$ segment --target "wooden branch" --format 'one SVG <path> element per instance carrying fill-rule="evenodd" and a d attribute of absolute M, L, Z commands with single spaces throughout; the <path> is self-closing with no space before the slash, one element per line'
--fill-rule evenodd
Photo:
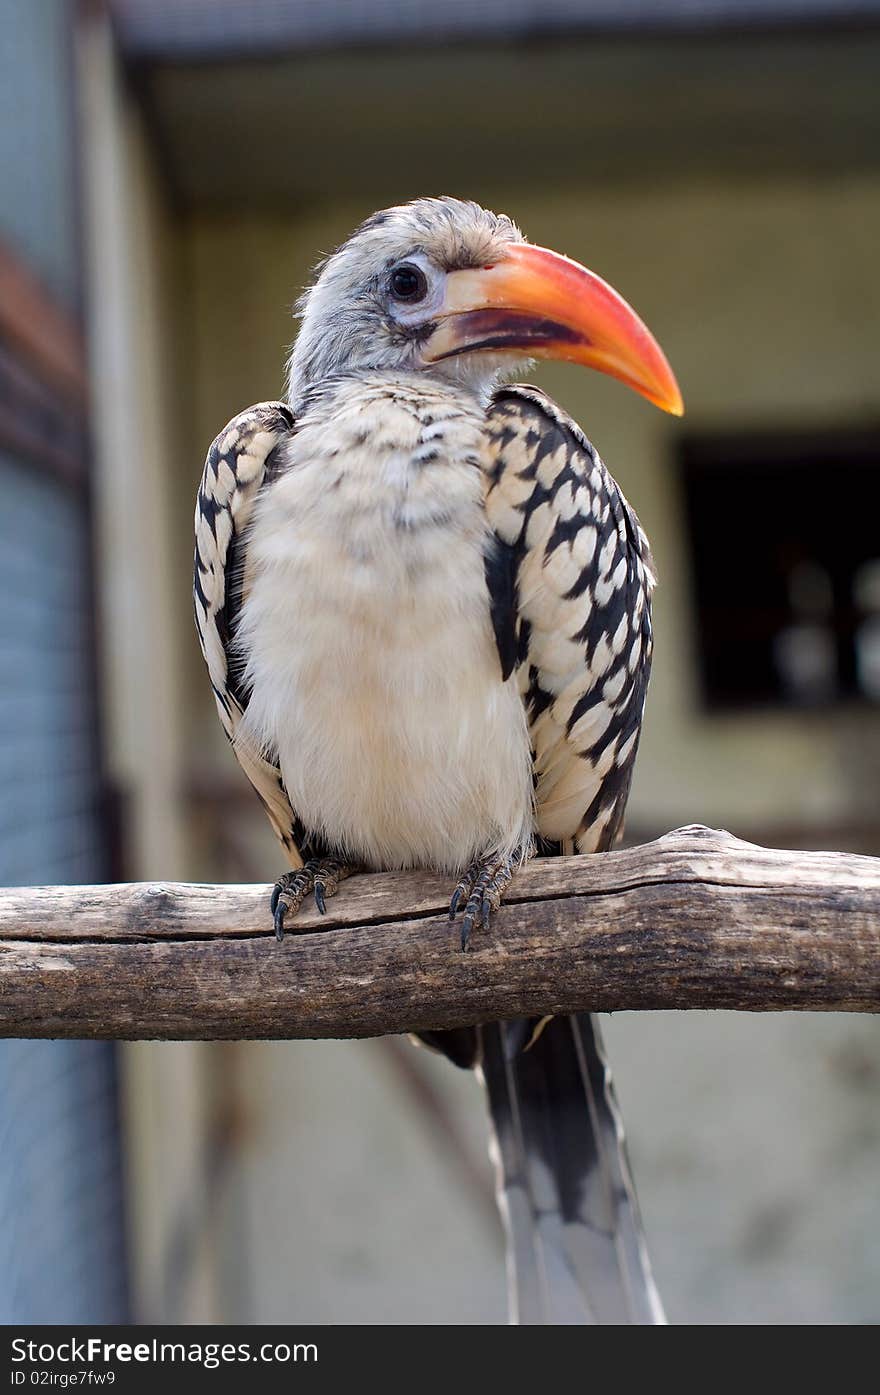
<path fill-rule="evenodd" d="M 145 884 L 0 890 L 0 1036 L 200 1039 L 358 1037 L 573 1010 L 728 1008 L 758 1011 L 786 1009 L 880 1011 L 880 860 L 841 853 L 800 853 L 764 849 L 697 826 L 680 829 L 650 844 L 603 855 L 536 861 L 518 874 L 489 932 L 475 931 L 472 950 L 463 956 L 446 915 L 450 879 L 422 873 L 376 874 L 349 879 L 321 918 L 310 904 L 280 946 L 272 936 L 266 887 Z"/>

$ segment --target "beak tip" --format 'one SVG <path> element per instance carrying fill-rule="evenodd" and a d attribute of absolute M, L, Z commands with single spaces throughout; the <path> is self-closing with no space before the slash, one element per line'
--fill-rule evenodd
<path fill-rule="evenodd" d="M 677 418 L 682 418 L 685 414 L 685 406 L 677 384 L 672 386 L 665 384 L 661 387 L 657 385 L 644 385 L 629 380 L 628 385 L 634 387 L 646 400 L 665 414 Z"/>
<path fill-rule="evenodd" d="M 685 413 L 685 407 L 682 395 L 677 382 L 670 371 L 663 385 L 662 389 L 652 400 L 666 413 L 677 418 L 683 417 Z"/>

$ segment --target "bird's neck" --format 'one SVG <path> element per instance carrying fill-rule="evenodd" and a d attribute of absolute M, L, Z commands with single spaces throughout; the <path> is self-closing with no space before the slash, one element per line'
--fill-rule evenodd
<path fill-rule="evenodd" d="M 367 395 L 387 391 L 413 401 L 443 399 L 468 411 L 485 411 L 499 378 L 498 372 L 475 374 L 465 377 L 434 372 L 399 369 L 374 369 L 330 375 L 317 380 L 291 375 L 288 394 L 289 404 L 297 419 L 319 404 L 329 404 L 336 400 L 350 400 L 364 389 Z"/>

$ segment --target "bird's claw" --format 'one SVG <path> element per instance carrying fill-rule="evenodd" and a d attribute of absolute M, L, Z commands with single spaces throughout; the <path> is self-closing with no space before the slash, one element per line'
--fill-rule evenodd
<path fill-rule="evenodd" d="M 326 914 L 325 885 L 323 881 L 316 877 L 313 890 L 314 900 L 319 913 L 323 915 Z"/>
<path fill-rule="evenodd" d="M 467 897 L 461 924 L 461 951 L 467 951 L 475 924 L 479 920 L 484 930 L 488 929 L 493 911 L 497 911 L 500 907 L 503 894 L 513 875 L 513 860 L 507 857 L 493 856 L 473 863 L 466 871 L 453 891 L 449 908 L 449 920 L 454 920 L 463 897 Z"/>
<path fill-rule="evenodd" d="M 288 914 L 294 916 L 299 910 L 306 896 L 314 883 L 314 874 L 310 864 L 306 863 L 302 868 L 283 874 L 276 883 L 273 889 L 270 904 L 276 939 L 280 942 L 284 937 L 285 920 Z"/>
<path fill-rule="evenodd" d="M 451 898 L 449 908 L 449 919 L 451 923 L 454 919 L 462 896 L 466 889 L 462 881 L 456 887 Z"/>
<path fill-rule="evenodd" d="M 326 914 L 326 899 L 335 895 L 340 882 L 357 869 L 334 858 L 315 858 L 307 860 L 301 868 L 282 874 L 273 888 L 270 903 L 276 938 L 279 942 L 283 939 L 286 918 L 297 914 L 309 892 L 313 894 L 316 907 L 320 914 Z"/>

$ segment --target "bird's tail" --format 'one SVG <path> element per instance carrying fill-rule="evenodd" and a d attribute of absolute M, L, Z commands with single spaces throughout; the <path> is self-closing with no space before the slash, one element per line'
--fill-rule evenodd
<path fill-rule="evenodd" d="M 489 1024 L 480 1028 L 480 1058 L 494 1131 L 499 1203 L 507 1230 L 511 1320 L 523 1324 L 656 1324 L 666 1322 L 651 1271 L 626 1154 L 620 1116 L 595 1018 L 581 1014 L 550 1019 Z"/>

